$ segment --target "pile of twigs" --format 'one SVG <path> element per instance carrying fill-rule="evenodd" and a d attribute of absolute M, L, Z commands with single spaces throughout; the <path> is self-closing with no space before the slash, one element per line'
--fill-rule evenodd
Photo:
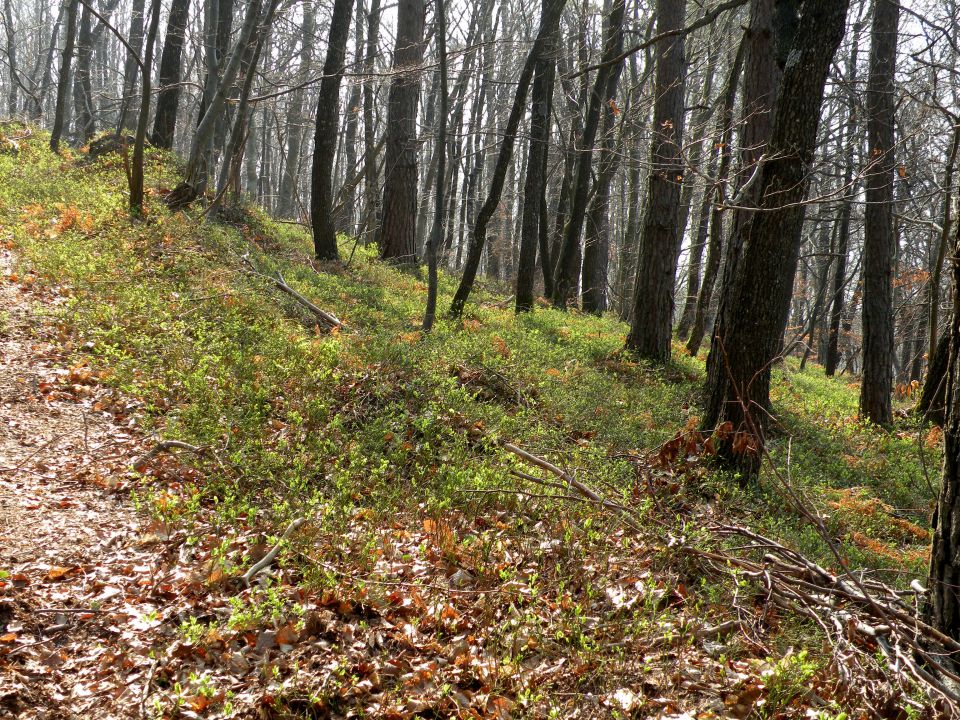
<path fill-rule="evenodd" d="M 744 527 L 709 523 L 705 528 L 716 541 L 712 550 L 684 543 L 673 544 L 675 549 L 696 559 L 709 571 L 721 576 L 737 575 L 736 579 L 751 578 L 759 588 L 764 602 L 807 618 L 819 626 L 832 649 L 835 669 L 841 686 L 836 689 L 880 718 L 906 718 L 905 706 L 938 718 L 960 718 L 960 678 L 953 661 L 960 656 L 960 644 L 923 621 L 923 603 L 926 592 L 916 581 L 908 591 L 897 590 L 861 572 L 848 570 L 822 519 L 803 502 L 800 509 L 836 553 L 841 572 L 830 571 L 780 543 Z M 628 506 L 613 502 L 557 465 L 506 442 L 503 449 L 531 465 L 549 473 L 560 481 L 560 486 L 618 517 L 625 525 L 636 530 L 651 521 Z M 514 471 L 514 476 L 547 486 L 556 486 L 555 482 Z M 787 495 L 795 505 L 803 499 L 787 485 Z M 740 626 L 756 624 L 742 617 Z M 916 700 L 920 693 L 926 696 L 926 704 Z M 739 608 L 753 616 L 755 611 Z"/>
<path fill-rule="evenodd" d="M 922 690 L 939 717 L 960 717 L 960 678 L 953 669 L 950 657 L 960 653 L 960 645 L 922 620 L 922 606 L 925 590 L 916 583 L 908 591 L 899 591 L 863 573 L 846 570 L 840 573 L 831 572 L 778 542 L 743 527 L 727 525 L 715 525 L 708 528 L 726 546 L 732 538 L 744 541 L 732 550 L 707 550 L 688 548 L 718 574 L 728 574 L 732 571 L 754 579 L 764 591 L 766 602 L 808 618 L 819 626 L 833 649 L 834 665 L 847 693 L 858 694 L 866 706 L 874 708 L 880 717 L 897 717 L 892 705 L 910 705 L 919 710 L 925 707 L 911 697 L 917 689 Z"/>

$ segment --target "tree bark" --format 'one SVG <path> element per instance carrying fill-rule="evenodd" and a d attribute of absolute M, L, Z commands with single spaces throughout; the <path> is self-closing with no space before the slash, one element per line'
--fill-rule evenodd
<path fill-rule="evenodd" d="M 327 53 L 324 66 L 317 106 L 311 181 L 311 221 L 316 259 L 323 261 L 334 261 L 339 259 L 336 230 L 333 213 L 332 200 L 334 164 L 339 125 L 339 92 L 344 63 L 351 16 L 352 0 L 335 0 L 331 20 Z"/>
<path fill-rule="evenodd" d="M 840 214 L 837 248 L 837 264 L 834 271 L 831 293 L 831 313 L 826 356 L 824 364 L 826 376 L 834 376 L 840 359 L 839 348 L 841 324 L 844 308 L 850 225 L 853 198 L 855 193 L 854 181 L 855 153 L 858 119 L 857 99 L 854 90 L 857 86 L 857 73 L 858 43 L 861 27 L 858 23 L 854 31 L 854 39 L 847 68 L 847 75 L 850 88 L 848 115 L 845 132 L 845 160 L 844 183 L 846 198 Z"/>
<path fill-rule="evenodd" d="M 558 309 L 565 309 L 577 287 L 577 280 L 580 270 L 580 241 L 586 213 L 591 177 L 593 150 L 603 108 L 607 99 L 614 93 L 622 67 L 622 59 L 618 62 L 613 62 L 622 55 L 625 0 L 614 0 L 606 22 L 602 67 L 598 70 L 590 97 L 586 116 L 578 145 L 575 179 L 572 186 L 569 214 L 562 244 L 557 259 L 553 303 Z M 685 2 L 678 3 L 674 0 L 662 0 L 672 8 Z"/>
<path fill-rule="evenodd" d="M 151 141 L 155 146 L 168 149 L 172 147 L 173 143 L 179 106 L 182 54 L 186 24 L 188 19 L 190 0 L 172 0 L 164 44 L 161 56 L 158 81 L 159 89 L 155 119 Z"/>
<path fill-rule="evenodd" d="M 652 168 L 649 177 L 645 212 L 642 227 L 632 323 L 626 342 L 627 348 L 641 358 L 665 364 L 670 358 L 671 337 L 677 262 L 682 237 L 678 224 L 680 197 L 684 171 L 681 154 L 684 116 L 684 75 L 685 49 L 682 35 L 662 39 L 657 45 L 657 61 L 651 155 Z M 681 30 L 685 19 L 685 1 L 657 0 L 657 34 Z"/>
<path fill-rule="evenodd" d="M 720 443 L 721 460 L 750 476 L 758 470 L 769 400 L 771 363 L 778 355 L 789 311 L 800 246 L 804 201 L 809 180 L 808 169 L 813 161 L 826 79 L 834 55 L 844 34 L 849 0 L 806 0 L 783 76 L 767 160 L 761 165 L 758 186 L 760 209 L 746 226 L 743 252 L 710 350 L 715 359 L 707 378 L 704 427 L 711 430 L 728 421 L 732 434 Z"/>
<path fill-rule="evenodd" d="M 545 201 L 545 192 L 553 94 L 556 71 L 556 57 L 559 28 L 558 24 L 547 40 L 547 46 L 536 64 L 531 97 L 530 137 L 526 172 L 524 177 L 521 240 L 516 282 L 516 313 L 527 312 L 533 310 L 537 251 L 541 238 L 542 205 Z M 549 269 L 549 256 L 541 251 L 541 260 Z M 542 15 L 541 24 L 546 19 Z M 546 12 L 545 4 L 542 12 Z"/>
<path fill-rule="evenodd" d="M 287 144 L 286 161 L 280 182 L 277 211 L 279 216 L 285 218 L 299 216 L 299 201 L 298 182 L 300 171 L 303 133 L 302 128 L 306 120 L 303 112 L 305 95 L 304 90 L 299 88 L 292 93 L 287 114 Z M 302 83 L 308 81 L 313 59 L 313 45 L 315 41 L 315 8 L 312 0 L 303 3 L 304 18 L 302 29 L 298 82 Z M 358 4 L 358 8 L 362 8 L 362 0 Z"/>
<path fill-rule="evenodd" d="M 722 206 L 723 188 L 728 181 L 732 160 L 732 139 L 734 128 L 734 105 L 747 48 L 746 36 L 740 43 L 731 65 L 724 93 L 719 120 L 719 130 L 716 143 L 720 150 L 720 159 L 714 185 L 710 190 L 713 203 L 711 213 L 707 255 L 703 278 L 698 294 L 691 331 L 686 346 L 688 353 L 694 357 L 698 354 L 705 335 L 716 281 L 720 268 L 723 251 L 724 213 Z"/>
<path fill-rule="evenodd" d="M 437 49 L 439 60 L 439 120 L 436 139 L 438 152 L 436 179 L 436 192 L 434 202 L 434 218 L 426 249 L 428 268 L 428 295 L 422 328 L 424 332 L 431 332 L 435 320 L 438 289 L 438 257 L 444 234 L 443 222 L 446 209 L 444 199 L 446 167 L 448 95 L 445 4 L 444 0 L 436 0 L 436 17 L 435 21 Z"/>
<path fill-rule="evenodd" d="M 378 243 L 381 259 L 403 265 L 416 265 L 417 163 L 417 145 L 416 122 L 419 96 L 425 17 L 425 0 L 399 0 L 396 42 L 393 61 L 393 72 L 388 101 L 385 159 L 386 165 Z"/>
<path fill-rule="evenodd" d="M 129 192 L 129 207 L 132 215 L 139 217 L 143 215 L 144 155 L 144 149 L 150 109 L 151 91 L 151 76 L 155 43 L 158 30 L 161 7 L 161 0 L 151 0 L 150 21 L 142 63 L 141 90 L 141 100 L 130 173 Z"/>
<path fill-rule="evenodd" d="M 136 91 L 139 77 L 141 73 L 137 59 L 142 53 L 144 37 L 144 18 L 145 0 L 133 0 L 128 41 L 133 52 L 126 55 L 124 66 L 123 96 L 121 101 L 120 118 L 117 125 L 117 134 L 118 138 L 125 130 L 135 130 L 136 126 L 135 116 L 130 112 Z"/>
<path fill-rule="evenodd" d="M 548 46 L 548 42 L 560 20 L 566 0 L 543 0 L 543 8 L 541 26 L 519 77 L 513 103 L 504 133 L 487 198 L 477 215 L 470 239 L 468 255 L 461 280 L 452 302 L 449 314 L 453 319 L 461 316 L 475 280 L 486 239 L 487 227 L 500 201 L 505 179 L 511 160 L 517 132 L 523 113 L 527 93 L 536 64 Z"/>
<path fill-rule="evenodd" d="M 66 102 L 70 84 L 70 74 L 75 44 L 78 5 L 80 0 L 69 0 L 67 11 L 67 23 L 65 33 L 65 42 L 62 55 L 53 127 L 51 132 L 50 147 L 54 153 L 59 153 L 59 146 L 65 125 L 67 106 Z"/>
<path fill-rule="evenodd" d="M 892 298 L 892 280 L 895 245 L 893 214 L 895 158 L 894 151 L 894 124 L 895 102 L 894 77 L 898 36 L 899 4 L 893 0 L 875 0 L 867 99 L 869 167 L 866 178 L 865 231 L 863 261 L 864 290 L 862 315 L 863 331 L 863 372 L 860 397 L 860 415 L 879 425 L 892 424 L 892 409 L 894 333 Z"/>

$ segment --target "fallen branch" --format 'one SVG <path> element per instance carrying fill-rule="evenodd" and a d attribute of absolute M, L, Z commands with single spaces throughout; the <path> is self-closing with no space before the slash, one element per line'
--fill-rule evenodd
<path fill-rule="evenodd" d="M 252 274 L 273 284 L 276 288 L 285 293 L 311 312 L 322 323 L 330 329 L 345 329 L 344 323 L 334 315 L 322 309 L 290 286 L 285 280 L 282 274 L 278 270 L 275 277 L 261 272 L 257 269 L 248 255 L 244 255 L 242 259 L 248 266 Z"/>
<path fill-rule="evenodd" d="M 134 460 L 131 467 L 136 471 L 160 453 L 168 451 L 172 449 L 179 449 L 189 451 L 198 454 L 206 452 L 205 448 L 192 445 L 181 441 L 173 440 L 167 440 L 159 443 L 146 453 Z"/>
<path fill-rule="evenodd" d="M 641 529 L 637 523 L 635 514 L 624 506 L 608 500 L 594 490 L 565 471 L 546 460 L 530 453 L 510 443 L 502 443 L 502 447 L 509 452 L 531 464 L 536 466 L 558 477 L 583 496 L 607 509 L 616 511 L 631 528 L 637 531 Z"/>
<path fill-rule="evenodd" d="M 252 579 L 260 572 L 272 564 L 279 553 L 284 542 L 288 539 L 291 534 L 305 523 L 307 518 L 301 517 L 292 521 L 288 526 L 274 547 L 260 560 L 248 569 L 241 579 L 246 587 L 249 587 Z"/>

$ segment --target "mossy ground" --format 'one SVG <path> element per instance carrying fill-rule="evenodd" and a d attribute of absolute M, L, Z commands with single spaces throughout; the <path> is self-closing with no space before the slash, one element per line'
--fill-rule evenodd
<path fill-rule="evenodd" d="M 671 565 L 663 522 L 696 541 L 698 520 L 705 512 L 757 528 L 829 566 L 835 561 L 816 532 L 786 504 L 779 483 L 786 478 L 822 513 L 852 567 L 884 571 L 898 585 L 923 576 L 939 467 L 938 436 L 906 419 L 890 432 L 857 421 L 857 385 L 850 377 L 826 378 L 821 367 L 788 361 L 776 370 L 772 397 L 781 428 L 769 449 L 776 469 L 766 468 L 758 484 L 743 488 L 699 459 L 653 471 L 645 460 L 697 417 L 704 360 L 679 354 L 666 370 L 635 363 L 621 353 L 626 327 L 615 320 L 542 308 L 518 318 L 508 298 L 480 287 L 461 321 L 441 320 L 429 336 L 419 332 L 426 290 L 423 277 L 381 264 L 372 249 L 342 238 L 343 266 L 317 267 L 311 260 L 307 230 L 249 209 L 238 223 L 212 223 L 197 211 L 170 215 L 158 190 L 176 185 L 176 167 L 164 153 L 147 154 L 148 199 L 145 220 L 128 219 L 122 157 L 88 163 L 81 153 L 52 156 L 39 135 L 14 154 L 0 155 L 0 240 L 19 251 L 26 276 L 56 287 L 69 300 L 51 312 L 80 364 L 138 405 L 138 421 L 143 431 L 213 449 L 217 457 L 180 457 L 195 473 L 174 483 L 143 477 L 133 494 L 148 512 L 181 528 L 229 574 L 247 565 L 246 536 L 278 532 L 292 517 L 311 517 L 310 531 L 284 559 L 300 587 L 320 592 L 346 582 L 369 598 L 395 579 L 384 566 L 390 532 L 421 532 L 399 556 L 406 563 L 431 554 L 468 567 L 479 583 L 516 584 L 540 600 L 504 605 L 517 614 L 492 641 L 501 660 L 520 664 L 545 642 L 522 639 L 520 629 L 540 628 L 588 665 L 571 679 L 499 689 L 520 707 L 562 714 L 567 691 L 606 690 L 638 669 L 633 658 L 607 646 L 590 604 L 629 572 L 645 599 L 622 623 L 648 634 L 662 625 L 677 602 L 710 614 L 729 608 L 730 588 Z M 581 503 L 553 500 L 509 472 L 521 466 L 499 444 L 508 440 L 561 465 L 622 503 L 659 516 L 641 556 L 614 520 Z M 324 333 L 300 306 L 248 271 L 250 262 L 266 275 L 280 271 L 294 288 L 345 321 L 342 332 Z M 237 629 L 263 624 L 290 603 L 267 590 L 238 602 L 228 624 Z M 771 641 L 772 648 L 808 642 L 813 656 L 821 650 L 811 630 L 796 622 Z M 547 627 L 537 613 L 551 602 L 566 621 Z M 456 279 L 441 277 L 440 309 L 448 307 Z"/>

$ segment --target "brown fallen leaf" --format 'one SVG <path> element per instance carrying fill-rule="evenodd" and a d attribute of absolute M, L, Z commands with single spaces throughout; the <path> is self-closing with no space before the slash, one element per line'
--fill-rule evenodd
<path fill-rule="evenodd" d="M 55 566 L 50 568 L 47 574 L 47 579 L 53 581 L 62 579 L 74 569 L 70 567 Z"/>

